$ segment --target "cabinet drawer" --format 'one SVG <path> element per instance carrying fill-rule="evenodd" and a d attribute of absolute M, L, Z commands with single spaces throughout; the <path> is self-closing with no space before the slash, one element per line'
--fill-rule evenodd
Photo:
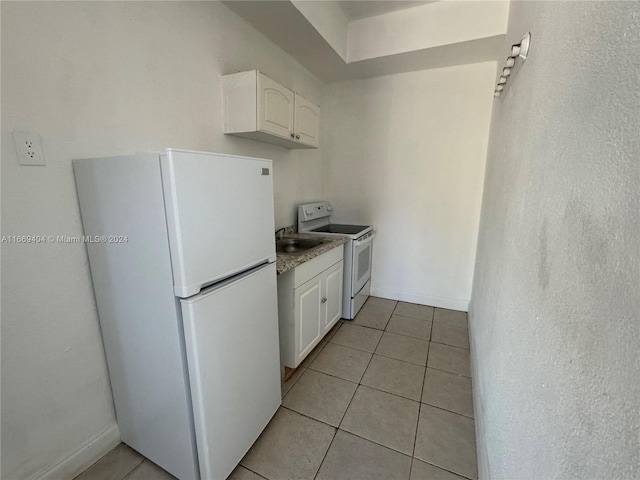
<path fill-rule="evenodd" d="M 294 289 L 305 283 L 317 275 L 338 262 L 343 259 L 344 244 L 337 247 L 315 258 L 296 267 L 294 271 Z"/>

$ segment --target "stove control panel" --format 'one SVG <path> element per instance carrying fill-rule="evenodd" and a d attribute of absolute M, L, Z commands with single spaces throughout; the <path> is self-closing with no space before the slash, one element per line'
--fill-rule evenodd
<path fill-rule="evenodd" d="M 332 206 L 327 202 L 318 202 L 316 203 L 306 204 L 298 206 L 298 217 L 299 221 L 308 221 L 330 216 L 332 213 Z"/>

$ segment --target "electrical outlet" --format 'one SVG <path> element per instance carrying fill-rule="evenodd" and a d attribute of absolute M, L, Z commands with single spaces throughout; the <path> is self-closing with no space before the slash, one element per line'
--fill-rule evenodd
<path fill-rule="evenodd" d="M 20 165 L 32 165 L 45 166 L 46 164 L 40 135 L 26 132 L 13 132 L 13 135 Z"/>

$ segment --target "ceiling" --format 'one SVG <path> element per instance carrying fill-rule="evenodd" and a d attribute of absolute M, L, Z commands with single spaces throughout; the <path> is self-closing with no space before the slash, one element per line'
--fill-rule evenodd
<path fill-rule="evenodd" d="M 343 0 L 338 0 L 338 4 L 349 21 L 355 20 L 387 13 L 394 11 L 401 10 L 434 2 L 437 0 L 424 1 L 412 0 L 414 1 L 394 0 Z"/>
<path fill-rule="evenodd" d="M 508 15 L 508 1 L 442 1 L 435 3 L 426 1 L 335 1 L 277 0 L 222 0 L 226 5 L 298 61 L 323 82 L 340 81 L 490 61 L 495 61 L 503 51 Z M 346 22 L 341 5 L 357 4 L 371 15 L 353 22 Z M 345 51 L 342 55 L 336 45 L 336 38 L 345 40 Z M 387 12 L 402 12 L 402 15 L 380 13 L 382 7 Z M 224 73 L 234 73 L 232 68 Z M 432 3 L 433 7 L 421 8 Z"/>

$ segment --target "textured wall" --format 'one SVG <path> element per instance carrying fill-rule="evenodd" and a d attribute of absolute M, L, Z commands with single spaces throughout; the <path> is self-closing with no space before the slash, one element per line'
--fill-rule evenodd
<path fill-rule="evenodd" d="M 326 188 L 328 199 L 333 203 L 336 220 L 346 222 L 361 222 L 373 225 L 377 231 L 373 253 L 372 294 L 384 297 L 466 311 L 470 300 L 492 101 L 493 77 L 496 67 L 494 62 L 483 63 L 392 75 L 370 79 L 328 84 L 325 90 L 325 144 Z"/>
<path fill-rule="evenodd" d="M 503 96 L 494 103 L 471 312 L 471 332 L 480 474 L 482 479 L 640 479 L 640 57 L 640 2 L 512 2 L 506 48 L 531 30 L 533 40 L 530 58 L 515 69 Z"/>
<path fill-rule="evenodd" d="M 276 227 L 294 224 L 296 203 L 323 198 L 322 150 L 290 150 L 222 134 L 222 103 L 221 74 L 256 68 L 321 105 L 323 85 L 280 49 L 220 3 L 211 2 L 2 2 L 2 235 L 79 235 L 81 228 L 71 163 L 71 158 L 112 155 L 177 147 L 263 157 L 274 159 Z M 114 415 L 85 248 L 80 244 L 2 245 L 2 479 L 25 479 L 75 453 L 86 457 L 84 445 L 114 425 Z M 41 133 L 47 161 L 47 167 L 19 167 L 11 134 L 13 130 Z"/>

